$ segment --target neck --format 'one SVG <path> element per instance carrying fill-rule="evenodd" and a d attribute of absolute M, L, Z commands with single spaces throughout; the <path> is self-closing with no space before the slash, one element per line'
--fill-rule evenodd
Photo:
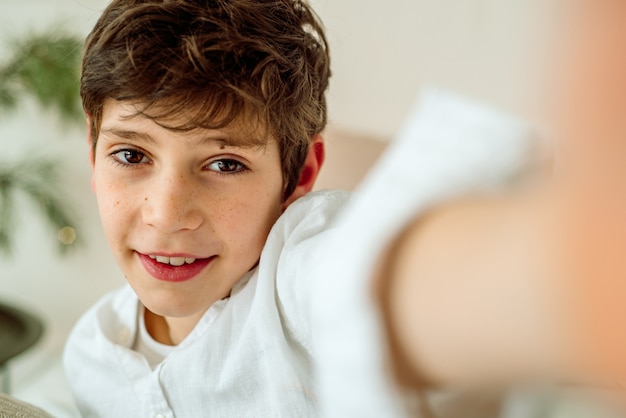
<path fill-rule="evenodd" d="M 154 340 L 162 344 L 171 345 L 178 345 L 188 336 L 204 314 L 204 311 L 198 314 L 183 318 L 167 317 L 158 315 L 145 308 L 144 318 L 147 330 Z"/>

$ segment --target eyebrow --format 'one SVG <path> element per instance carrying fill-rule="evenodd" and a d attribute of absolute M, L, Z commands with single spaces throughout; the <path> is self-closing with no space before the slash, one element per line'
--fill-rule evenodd
<path fill-rule="evenodd" d="M 263 145 L 263 141 L 257 139 L 246 141 L 224 135 L 216 137 L 201 137 L 197 140 L 193 140 L 194 145 L 200 145 L 208 143 L 217 143 L 222 149 L 227 147 L 234 148 L 255 148 Z M 131 140 L 137 140 L 152 143 L 156 142 L 152 136 L 146 133 L 123 129 L 113 127 L 100 130 L 103 133 L 111 134 L 119 138 Z"/>
<path fill-rule="evenodd" d="M 136 140 L 142 140 L 148 142 L 155 143 L 154 139 L 148 134 L 140 132 L 126 130 L 113 128 L 101 129 L 102 134 L 103 133 L 111 134 L 115 136 L 123 139 Z"/>

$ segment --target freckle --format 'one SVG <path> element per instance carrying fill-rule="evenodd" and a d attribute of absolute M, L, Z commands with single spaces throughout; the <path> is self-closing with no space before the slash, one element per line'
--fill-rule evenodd
<path fill-rule="evenodd" d="M 145 196 L 144 201 L 148 201 L 148 198 L 146 197 Z"/>

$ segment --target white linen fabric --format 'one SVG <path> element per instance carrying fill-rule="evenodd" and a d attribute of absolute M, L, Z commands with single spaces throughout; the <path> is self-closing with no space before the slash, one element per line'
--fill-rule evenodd
<path fill-rule="evenodd" d="M 345 192 L 317 192 L 300 199 L 289 207 L 270 232 L 258 266 L 235 286 L 229 298 L 218 302 L 209 309 L 189 336 L 152 369 L 144 356 L 132 349 L 138 333 L 138 315 L 141 305 L 132 289 L 127 286 L 106 296 L 80 319 L 69 338 L 64 355 L 66 373 L 80 411 L 84 417 L 191 417 L 318 417 L 317 403 L 313 385 L 310 297 L 314 266 L 321 262 L 318 249 L 328 245 L 331 231 L 330 222 L 347 198 Z"/>
<path fill-rule="evenodd" d="M 314 332 L 317 341 L 316 352 L 319 358 L 317 386 L 321 404 L 321 415 L 326 418 L 357 417 L 361 418 L 400 417 L 408 415 L 401 394 L 395 389 L 386 367 L 387 356 L 383 333 L 371 292 L 371 273 L 383 250 L 405 225 L 420 214 L 445 200 L 475 192 L 492 190 L 504 185 L 524 171 L 533 158 L 536 145 L 532 129 L 524 123 L 493 110 L 433 89 L 423 95 L 404 130 L 371 172 L 336 221 L 335 237 L 330 246 L 322 249 L 324 262 L 318 266 L 314 303 Z M 465 410 L 463 417 L 476 416 L 469 410 Z"/>

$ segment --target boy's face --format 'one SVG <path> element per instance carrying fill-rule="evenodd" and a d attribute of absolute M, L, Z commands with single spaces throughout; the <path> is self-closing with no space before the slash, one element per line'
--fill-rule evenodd
<path fill-rule="evenodd" d="M 227 296 L 235 283 L 257 263 L 270 229 L 283 210 L 283 179 L 278 143 L 271 139 L 266 146 L 241 147 L 232 145 L 232 139 L 244 131 L 235 126 L 220 130 L 196 130 L 184 133 L 171 131 L 142 116 L 133 116 L 136 110 L 131 104 L 109 100 L 105 103 L 101 128 L 94 156 L 93 184 L 106 237 L 125 276 L 145 306 L 157 315 L 180 318 L 199 315 L 215 302 Z"/>

